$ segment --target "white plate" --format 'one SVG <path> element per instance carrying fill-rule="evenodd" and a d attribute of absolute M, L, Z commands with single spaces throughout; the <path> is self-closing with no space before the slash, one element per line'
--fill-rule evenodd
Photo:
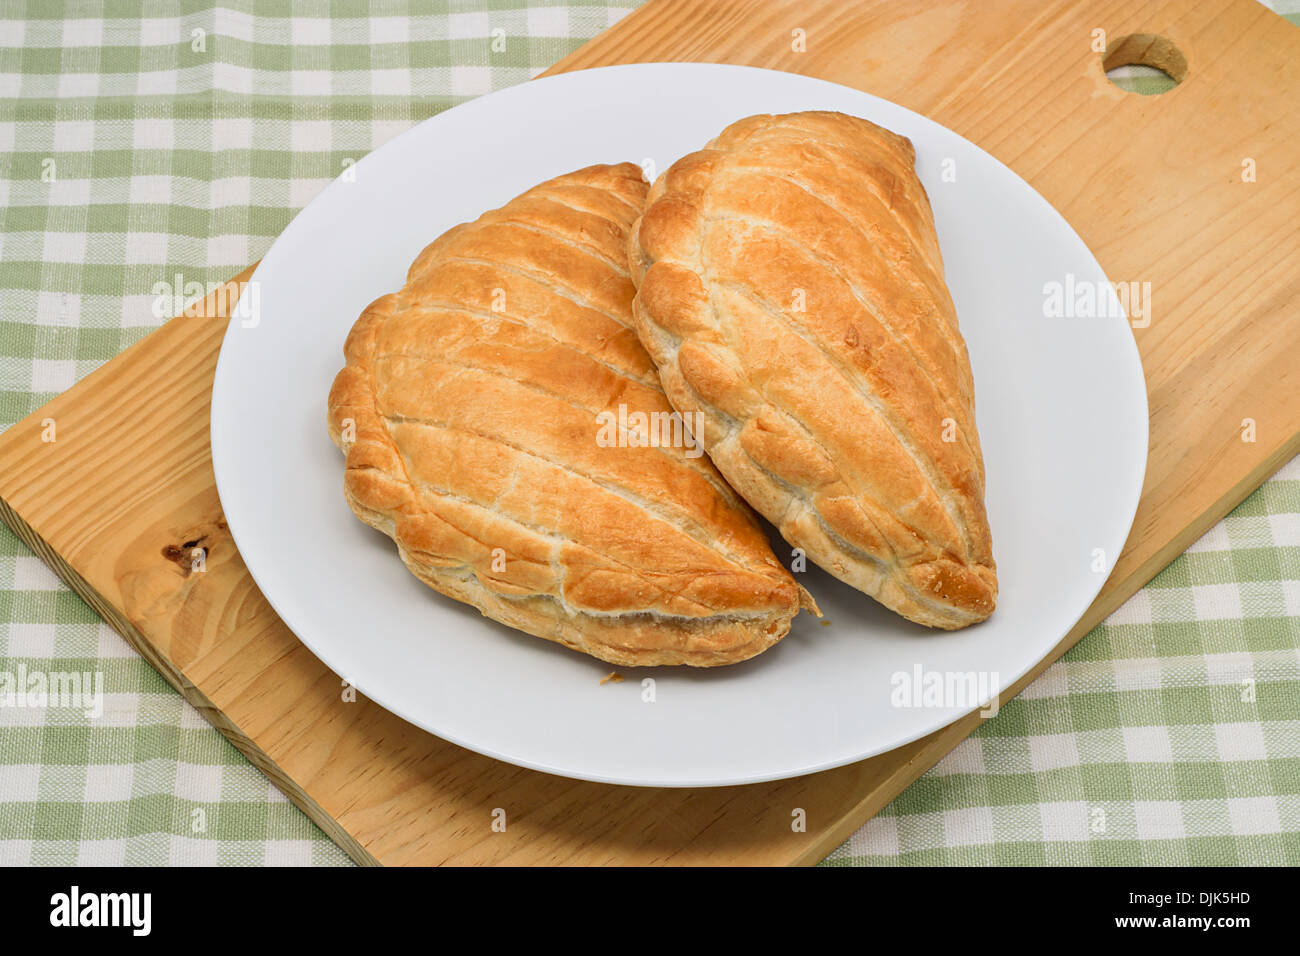
<path fill-rule="evenodd" d="M 913 112 L 853 89 L 793 74 L 722 65 L 646 64 L 590 70 L 529 82 L 443 112 L 381 147 L 321 193 L 285 230 L 255 272 L 257 317 L 231 322 L 216 371 L 211 420 L 213 462 L 224 511 L 243 559 L 277 613 L 324 663 L 369 698 L 432 733 L 495 758 L 557 774 L 629 785 L 709 786 L 783 778 L 859 760 L 920 738 L 974 708 L 956 696 L 929 707 L 897 707 L 895 674 L 985 673 L 1006 687 L 1041 659 L 1078 619 L 1097 593 L 1128 535 L 1144 475 L 1147 441 L 1146 389 L 1132 333 L 1121 313 L 1102 318 L 1047 318 L 1045 283 L 1106 283 L 1089 249 L 1048 202 L 1002 164 L 952 132 Z M 829 627 L 801 614 L 787 639 L 753 661 L 721 669 L 621 669 L 625 682 L 600 685 L 610 665 L 504 627 L 426 588 L 405 570 L 390 540 L 358 522 L 341 495 L 343 459 L 325 433 L 325 401 L 348 330 L 366 303 L 401 286 L 409 262 L 432 238 L 548 178 L 597 162 L 651 161 L 659 171 L 744 115 L 809 109 L 837 110 L 864 117 L 912 138 L 935 215 L 950 287 L 973 364 L 1000 595 L 997 612 L 983 625 L 947 634 L 913 626 L 814 568 L 801 577 L 825 611 Z M 646 677 L 654 680 L 654 702 L 644 701 Z"/>

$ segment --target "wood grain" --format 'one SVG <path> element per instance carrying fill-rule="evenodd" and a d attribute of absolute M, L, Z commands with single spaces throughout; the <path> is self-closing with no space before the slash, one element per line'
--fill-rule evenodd
<path fill-rule="evenodd" d="M 1296 356 L 1300 338 L 1300 183 L 1288 178 L 1300 139 L 1300 32 L 1250 0 L 1211 6 L 1185 2 L 1059 4 L 1012 0 L 915 4 L 786 0 L 654 0 L 556 66 L 555 72 L 624 61 L 681 60 L 746 63 L 814 75 L 864 89 L 925 113 L 992 152 L 1035 186 L 1079 230 L 1113 280 L 1152 282 L 1153 321 L 1135 332 L 1146 371 L 1151 411 L 1151 453 L 1143 499 L 1128 546 L 1098 599 L 1070 635 L 1012 690 L 1017 692 L 1300 448 L 1300 394 Z M 0 436 L 0 517 L 356 860 L 364 863 L 767 864 L 816 862 L 979 725 L 975 714 L 908 747 L 838 770 L 770 784 L 691 791 L 601 786 L 518 769 L 441 742 L 363 699 L 346 703 L 340 681 L 305 649 L 270 610 L 232 545 L 214 485 L 207 438 L 211 381 L 226 319 L 219 295 L 178 317 Z M 1177 43 L 1189 67 L 1183 83 L 1159 98 L 1124 93 L 1106 81 L 1092 30 L 1163 35 Z M 807 833 L 790 829 L 794 809 L 807 812 Z M 1257 441 L 1242 442 L 1242 419 L 1254 419 Z M 1256 160 L 1257 182 L 1240 178 L 1245 158 Z M 57 440 L 42 442 L 43 420 L 55 419 Z M 806 53 L 790 48 L 795 29 L 806 31 Z M 497 807 L 507 812 L 504 833 L 490 827 Z M 190 570 L 194 549 L 204 549 L 205 571 Z"/>

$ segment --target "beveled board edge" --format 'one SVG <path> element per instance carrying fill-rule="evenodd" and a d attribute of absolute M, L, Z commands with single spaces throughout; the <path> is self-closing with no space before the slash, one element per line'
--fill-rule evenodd
<path fill-rule="evenodd" d="M 355 861 L 363 865 L 380 865 L 377 860 L 297 784 L 196 686 L 187 679 L 120 611 L 104 598 L 35 531 L 4 499 L 0 497 L 0 519 L 118 634 L 126 641 L 217 730 L 260 770 L 297 806 Z"/>

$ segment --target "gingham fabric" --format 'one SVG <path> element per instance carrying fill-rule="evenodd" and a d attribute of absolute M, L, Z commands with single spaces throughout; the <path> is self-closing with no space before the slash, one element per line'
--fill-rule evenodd
<path fill-rule="evenodd" d="M 638 5 L 639 0 L 433 4 L 433 11 L 301 2 L 176 9 L 174 3 L 0 2 L 0 427 L 7 427 L 156 327 L 154 283 L 223 280 L 263 254 L 296 211 L 345 167 L 405 128 L 459 101 L 530 78 Z M 1300 863 L 1300 464 L 1292 463 L 827 860 L 831 864 L 998 863 Z M 99 671 L 104 681 L 104 714 L 93 719 L 77 708 L 0 706 L 0 864 L 347 863 L 345 856 L 6 529 L 0 528 L 0 674 Z M 1126 83 L 1152 93 L 1161 82 L 1126 68 Z M 1277 0 L 1293 22 L 1300 24 L 1300 0 Z"/>

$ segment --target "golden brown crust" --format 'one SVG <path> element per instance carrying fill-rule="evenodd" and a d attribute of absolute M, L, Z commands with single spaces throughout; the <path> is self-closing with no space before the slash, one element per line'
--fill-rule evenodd
<path fill-rule="evenodd" d="M 504 623 L 614 663 L 716 665 L 750 658 L 782 638 L 806 597 L 772 553 L 752 514 L 705 457 L 685 447 L 614 447 L 598 442 L 601 411 L 671 414 L 651 362 L 632 329 L 630 280 L 625 256 L 628 229 L 641 210 L 647 187 L 636 165 L 594 166 L 539 185 L 497 210 L 446 232 L 416 257 L 403 290 L 374 301 L 356 322 L 345 344 L 346 366 L 338 373 L 329 397 L 329 433 L 346 453 L 345 495 L 360 519 L 392 536 L 407 567 L 428 585 Z"/>
<path fill-rule="evenodd" d="M 704 414 L 704 448 L 733 487 L 813 561 L 909 619 L 941 628 L 957 628 L 987 618 L 996 604 L 997 579 L 984 503 L 984 469 L 974 415 L 974 394 L 969 362 L 948 291 L 929 202 L 913 167 L 914 153 L 910 141 L 858 118 L 826 111 L 741 119 L 701 150 L 678 161 L 657 180 L 629 239 L 629 261 L 639 289 L 634 308 L 637 332 L 657 365 L 668 398 L 680 412 Z"/>

